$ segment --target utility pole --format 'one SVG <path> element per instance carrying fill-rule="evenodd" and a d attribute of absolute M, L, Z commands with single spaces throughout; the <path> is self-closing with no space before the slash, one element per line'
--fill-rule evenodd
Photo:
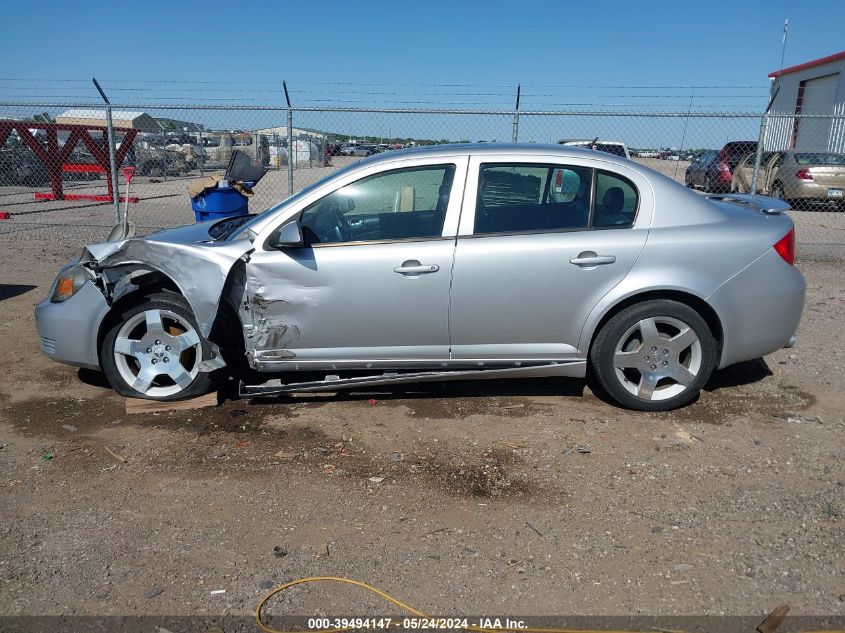
<path fill-rule="evenodd" d="M 789 27 L 788 26 L 788 17 L 784 23 L 782 41 L 782 51 L 780 63 L 780 69 L 783 69 L 785 53 Z"/>

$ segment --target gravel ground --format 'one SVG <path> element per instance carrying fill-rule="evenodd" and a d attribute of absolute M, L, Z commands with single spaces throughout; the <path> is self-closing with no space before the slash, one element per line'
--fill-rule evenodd
<path fill-rule="evenodd" d="M 429 613 L 598 614 L 762 614 L 783 603 L 799 614 L 845 616 L 843 453 L 845 429 L 842 377 L 845 367 L 843 214 L 798 213 L 799 266 L 808 279 L 807 304 L 797 347 L 716 373 L 697 403 L 671 414 L 632 413 L 607 405 L 579 380 L 486 381 L 247 401 L 227 399 L 219 407 L 157 414 L 126 415 L 123 402 L 93 374 L 50 362 L 39 353 L 32 306 L 45 294 L 57 268 L 79 248 L 31 240 L 0 241 L 7 255 L 0 273 L 0 346 L 4 355 L 0 389 L 0 614 L 248 614 L 269 585 L 304 576 L 335 575 L 365 580 Z M 348 588 L 302 588 L 272 603 L 270 612 L 367 614 L 382 609 L 380 604 Z"/>

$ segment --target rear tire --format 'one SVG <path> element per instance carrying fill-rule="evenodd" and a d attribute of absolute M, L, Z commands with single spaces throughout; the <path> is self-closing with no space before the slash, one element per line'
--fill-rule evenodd
<path fill-rule="evenodd" d="M 683 406 L 695 399 L 709 378 L 716 364 L 717 354 L 716 340 L 705 320 L 691 307 L 676 301 L 662 299 L 647 301 L 628 307 L 612 317 L 601 329 L 595 338 L 590 353 L 592 369 L 601 386 L 614 401 L 626 408 L 643 411 L 665 411 Z"/>
<path fill-rule="evenodd" d="M 162 291 L 145 298 L 140 302 L 126 309 L 114 319 L 103 340 L 100 352 L 101 366 L 106 377 L 116 392 L 122 396 L 165 401 L 188 399 L 207 393 L 214 386 L 209 372 L 199 371 L 199 363 L 211 355 L 209 345 L 201 335 L 192 311 L 184 298 L 174 292 Z"/>

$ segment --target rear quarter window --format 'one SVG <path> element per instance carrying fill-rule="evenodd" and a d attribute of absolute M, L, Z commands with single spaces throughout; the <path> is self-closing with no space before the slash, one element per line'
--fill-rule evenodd
<path fill-rule="evenodd" d="M 632 225 L 637 212 L 639 201 L 638 191 L 631 181 L 617 174 L 598 170 L 596 177 L 596 194 L 592 225 L 596 228 L 620 228 Z"/>

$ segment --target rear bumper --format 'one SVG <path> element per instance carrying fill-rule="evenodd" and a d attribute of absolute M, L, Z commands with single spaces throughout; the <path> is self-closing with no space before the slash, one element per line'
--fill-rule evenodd
<path fill-rule="evenodd" d="M 707 301 L 721 318 L 723 332 L 723 346 L 719 368 L 760 357 L 795 343 L 795 335 L 803 311 L 806 286 L 804 278 L 797 268 L 786 263 L 773 249 L 769 249 L 766 253 L 719 288 Z"/>
<path fill-rule="evenodd" d="M 36 325 L 41 342 L 41 349 L 44 354 L 55 361 L 71 365 L 99 370 L 98 337 L 100 326 L 109 308 L 104 296 L 95 285 L 89 281 L 73 296 L 63 303 L 53 303 L 47 298 L 36 306 L 35 315 Z"/>
<path fill-rule="evenodd" d="M 819 200 L 835 202 L 845 202 L 845 198 L 828 198 L 828 188 L 842 188 L 841 186 L 833 185 L 824 185 L 813 182 L 807 182 L 790 186 L 785 188 L 785 197 L 790 199 L 813 200 Z"/>

